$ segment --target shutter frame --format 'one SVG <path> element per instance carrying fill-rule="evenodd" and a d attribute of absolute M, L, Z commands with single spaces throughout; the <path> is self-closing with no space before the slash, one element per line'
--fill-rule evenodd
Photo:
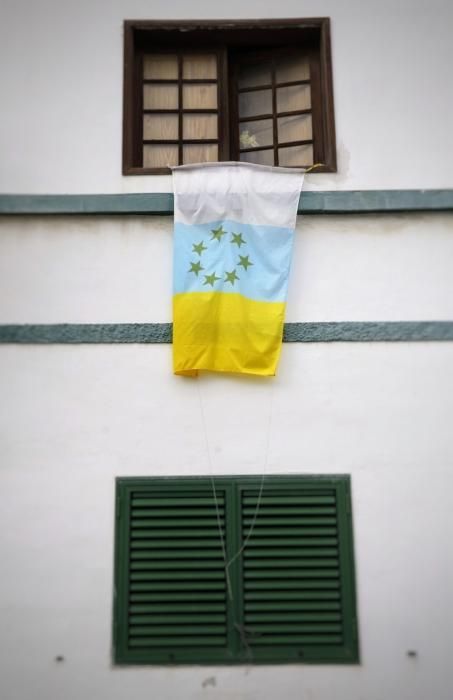
<path fill-rule="evenodd" d="M 220 647 L 211 646 L 207 637 L 205 645 L 182 649 L 169 646 L 154 652 L 152 647 L 131 647 L 128 643 L 129 635 L 137 620 L 145 626 L 148 622 L 146 604 L 134 602 L 135 610 L 130 609 L 131 558 L 130 554 L 132 498 L 141 498 L 146 493 L 159 500 L 159 494 L 173 494 L 181 503 L 193 493 L 212 495 L 212 479 L 204 477 L 185 477 L 117 478 L 116 486 L 115 580 L 113 610 L 113 659 L 115 664 L 189 664 L 350 663 L 359 663 L 352 526 L 352 515 L 350 505 L 350 479 L 348 475 L 320 476 L 265 476 L 262 505 L 274 491 L 290 490 L 300 492 L 329 491 L 334 494 L 338 529 L 340 602 L 342 625 L 342 644 L 310 646 L 306 640 L 295 645 L 264 643 L 253 646 L 247 627 L 250 617 L 264 628 L 282 628 L 281 639 L 285 638 L 285 630 L 293 631 L 292 610 L 288 608 L 288 590 L 274 591 L 272 595 L 275 604 L 274 619 L 259 619 L 263 612 L 259 597 L 247 611 L 245 606 L 246 584 L 250 577 L 261 585 L 278 580 L 278 559 L 283 560 L 289 573 L 287 585 L 291 585 L 297 565 L 278 545 L 266 546 L 267 551 L 279 550 L 275 569 L 261 579 L 252 573 L 260 570 L 260 560 L 243 554 L 235 559 L 229 570 L 234 600 L 229 600 L 227 590 L 224 597 L 226 609 L 226 644 Z M 224 493 L 225 537 L 228 561 L 238 552 L 252 518 L 253 506 L 248 505 L 249 515 L 243 514 L 243 493 L 260 491 L 261 477 L 239 477 L 215 477 L 216 494 Z M 338 609 L 334 608 L 327 588 L 320 591 L 324 597 L 320 602 L 318 592 L 308 590 L 308 596 L 298 613 L 308 638 L 316 634 L 316 624 L 334 634 L 338 624 Z M 317 575 L 315 563 L 321 552 L 329 552 L 328 568 L 333 548 L 323 544 L 322 536 L 316 535 L 312 541 L 322 543 L 302 551 L 310 574 Z M 175 594 L 165 590 L 162 613 L 158 621 L 166 633 L 165 617 L 170 609 L 173 622 L 185 601 L 172 602 Z M 156 537 L 159 567 L 171 572 L 176 565 L 172 558 L 172 549 L 164 549 Z M 216 599 L 205 611 L 205 623 L 220 626 L 221 613 L 215 604 L 223 602 Z M 332 526 L 324 521 L 332 515 L 321 503 L 316 505 L 316 530 Z M 193 560 L 188 559 L 189 584 L 197 570 Z M 303 522 L 295 525 L 294 530 L 307 529 L 307 515 L 302 513 Z M 149 528 L 149 519 L 140 513 L 140 527 Z M 140 578 L 148 579 L 147 573 L 154 570 L 147 565 L 140 572 Z M 203 605 L 202 591 L 194 591 L 198 596 L 196 611 Z M 212 556 L 212 549 L 199 549 L 203 556 Z M 260 516 L 263 512 L 261 504 L 255 526 L 258 533 Z M 192 505 L 185 509 L 184 518 L 191 507 L 200 511 L 200 506 Z M 317 595 L 315 609 L 310 598 L 311 593 Z M 189 621 L 197 627 L 195 611 Z M 330 575 L 321 577 L 320 582 L 333 580 Z M 284 512 L 278 515 L 277 522 L 286 519 Z M 215 571 L 214 583 L 219 580 L 218 567 Z M 272 529 L 273 525 L 265 522 L 264 530 Z M 196 514 L 197 528 L 203 516 Z M 163 509 L 158 507 L 160 524 Z M 315 552 L 315 557 L 308 557 L 308 551 Z M 246 549 L 251 550 L 252 536 Z M 212 615 L 212 624 L 207 613 L 208 609 Z M 178 508 L 166 506 L 176 512 Z M 172 610 L 172 603 L 178 610 Z"/>

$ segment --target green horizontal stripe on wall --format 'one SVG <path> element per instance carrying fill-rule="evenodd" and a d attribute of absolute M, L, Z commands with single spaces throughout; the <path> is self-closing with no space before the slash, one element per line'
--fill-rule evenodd
<path fill-rule="evenodd" d="M 112 344 L 117 343 L 156 344 L 172 342 L 172 323 L 147 323 L 141 324 L 125 323 L 123 324 L 40 324 L 0 325 L 0 343 L 31 344 Z M 423 321 L 419 322 L 333 322 L 285 323 L 283 342 L 408 342 L 431 341 L 453 341 L 453 321 Z"/>
<path fill-rule="evenodd" d="M 144 193 L 142 194 L 124 194 L 24 195 L 6 194 L 0 195 L 0 215 L 173 215 L 173 193 Z M 433 211 L 453 211 L 453 189 L 443 189 L 441 190 L 370 190 L 348 191 L 303 191 L 300 197 L 298 214 L 346 214 L 383 213 Z"/>

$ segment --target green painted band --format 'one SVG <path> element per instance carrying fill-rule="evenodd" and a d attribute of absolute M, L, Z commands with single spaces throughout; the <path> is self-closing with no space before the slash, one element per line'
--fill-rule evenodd
<path fill-rule="evenodd" d="M 40 324 L 0 325 L 0 343 L 29 344 L 112 344 L 117 343 L 156 344 L 172 342 L 172 323 L 148 323 L 142 324 L 124 323 L 122 324 Z M 453 321 L 424 321 L 420 322 L 331 322 L 309 323 L 285 323 L 283 342 L 408 342 L 431 341 L 453 341 Z"/>
<path fill-rule="evenodd" d="M 16 195 L 12 194 L 0 194 L 0 214 L 9 215 L 173 215 L 173 193 L 138 193 L 133 194 Z M 303 191 L 300 197 L 298 214 L 347 214 L 437 211 L 453 211 L 453 188 L 440 190 L 370 190 L 348 191 Z"/>

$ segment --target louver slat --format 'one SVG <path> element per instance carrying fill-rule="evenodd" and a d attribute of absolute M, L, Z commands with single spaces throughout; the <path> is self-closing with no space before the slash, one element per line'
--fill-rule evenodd
<path fill-rule="evenodd" d="M 225 574 L 219 527 L 225 538 L 225 498 L 220 490 L 217 499 L 218 514 L 211 489 L 205 491 L 191 492 L 131 493 L 130 509 L 128 586 L 129 594 L 128 631 L 128 648 L 134 653 L 147 654 L 156 661 L 183 660 L 197 649 L 203 653 L 208 649 L 219 649 L 227 645 L 227 611 Z"/>
<path fill-rule="evenodd" d="M 155 560 L 159 561 L 166 559 L 176 561 L 181 559 L 198 561 L 200 559 L 222 559 L 222 555 L 221 550 L 217 549 L 198 550 L 193 547 L 191 542 L 191 547 L 187 549 L 187 542 L 185 549 L 172 549 L 172 551 L 155 551 L 151 550 L 147 551 L 132 551 L 130 555 L 131 561 L 138 560 Z"/>
<path fill-rule="evenodd" d="M 174 582 L 179 581 L 193 580 L 199 582 L 200 580 L 200 570 L 194 571 L 185 570 L 181 571 L 175 571 L 172 569 L 167 570 L 159 569 L 159 570 L 140 572 L 132 572 L 130 578 L 131 581 L 144 581 L 154 583 L 157 579 Z M 223 584 L 224 576 L 223 571 L 203 571 L 203 581 L 214 580 L 222 580 L 222 585 L 218 588 L 223 590 L 224 586 Z"/>
<path fill-rule="evenodd" d="M 248 614 L 252 616 L 254 611 L 258 611 L 269 612 L 280 616 L 281 611 L 292 611 L 290 615 L 294 615 L 294 599 L 288 599 L 288 595 L 284 600 L 284 595 L 277 594 L 273 600 L 269 594 L 266 601 L 255 602 L 253 601 L 248 602 L 247 606 Z M 331 601 L 327 601 L 320 599 L 312 601 L 302 600 L 298 598 L 296 607 L 298 611 L 339 611 L 341 608 L 340 602 Z M 247 618 L 251 621 L 252 617 Z"/>
<path fill-rule="evenodd" d="M 150 497 L 137 496 L 134 500 L 133 507 L 139 509 L 144 506 L 155 506 L 162 509 L 166 506 L 175 506 L 177 511 L 180 507 L 184 508 L 190 506 L 202 506 L 210 509 L 205 515 L 215 517 L 215 501 L 212 495 L 204 495 L 197 497 L 188 496 L 184 497 L 179 494 L 175 497 L 166 497 L 162 496 Z M 219 506 L 224 506 L 224 498 L 218 494 L 216 499 Z M 152 515 L 152 511 L 148 511 L 147 514 L 150 518 Z M 132 512 L 132 518 L 136 517 L 136 513 Z"/>
<path fill-rule="evenodd" d="M 178 656 L 178 650 L 187 648 L 202 647 L 222 647 L 226 644 L 223 636 L 198 636 L 193 638 L 187 635 L 185 636 L 155 637 L 136 637 L 130 640 L 129 647 L 134 648 L 141 647 L 143 652 L 148 648 L 152 654 L 153 647 L 163 648 L 166 647 L 171 647 L 171 653 L 168 654 L 167 659 L 174 661 Z M 162 656 L 156 653 L 155 661 Z"/>
<path fill-rule="evenodd" d="M 134 540 L 131 544 L 131 548 L 134 550 L 145 550 L 149 552 L 153 549 L 161 549 L 165 550 L 172 549 L 180 549 L 189 545 L 192 547 L 197 548 L 203 548 L 218 552 L 220 547 L 219 537 L 217 535 L 217 539 L 194 539 L 190 541 L 190 543 L 183 539 L 179 540 L 180 539 L 165 540 L 161 539 L 151 540 Z"/>
<path fill-rule="evenodd" d="M 153 624 L 157 625 L 164 624 L 168 624 L 173 622 L 196 623 L 224 623 L 224 615 L 222 614 L 207 613 L 203 610 L 196 614 L 184 614 L 170 609 L 166 613 L 161 611 L 161 614 L 130 615 L 130 625 L 142 625 Z M 175 615 L 177 612 L 177 618 Z"/>
<path fill-rule="evenodd" d="M 302 488 L 289 490 L 268 487 L 261 501 L 255 523 L 243 555 L 244 627 L 250 650 L 257 660 L 267 658 L 265 654 L 293 654 L 305 657 L 317 649 L 338 646 L 343 643 L 343 619 L 341 603 L 341 588 L 338 521 L 335 489 L 328 487 L 311 492 Z M 244 539 L 248 536 L 258 501 L 258 492 L 243 490 L 241 499 L 242 531 Z"/>
<path fill-rule="evenodd" d="M 286 613 L 279 611 L 280 612 L 268 613 L 249 613 L 248 618 L 249 622 L 295 622 L 297 621 L 303 623 L 314 621 L 318 622 L 320 620 L 328 622 L 337 621 L 341 621 L 341 616 L 339 613 L 321 612 L 301 612 L 297 613 L 293 612 Z"/>
<path fill-rule="evenodd" d="M 269 590 L 265 592 L 261 591 L 251 591 L 245 593 L 245 600 L 265 600 L 269 601 L 298 600 L 336 600 L 340 598 L 339 591 L 280 591 Z"/>
<path fill-rule="evenodd" d="M 186 571 L 204 569 L 208 570 L 213 569 L 218 569 L 218 560 L 212 560 L 211 559 L 196 561 L 187 560 L 165 561 L 164 565 L 161 561 L 137 560 L 131 561 L 131 571 L 136 571 L 159 570 L 164 569 L 168 571 L 171 570 L 179 570 L 182 568 Z M 184 567 L 180 567 L 182 563 Z"/>
<path fill-rule="evenodd" d="M 140 615 L 145 615 L 150 613 L 155 615 L 157 619 L 160 615 L 180 613 L 191 613 L 199 615 L 203 614 L 222 613 L 222 617 L 225 610 L 224 603 L 219 603 L 207 604 L 204 602 L 198 604 L 193 602 L 183 603 L 173 603 L 160 603 L 137 605 L 132 604 L 129 609 L 130 613 L 130 622 L 134 624 L 134 617 Z M 213 615 L 211 619 L 217 616 Z M 219 621 L 217 618 L 215 621 Z"/>

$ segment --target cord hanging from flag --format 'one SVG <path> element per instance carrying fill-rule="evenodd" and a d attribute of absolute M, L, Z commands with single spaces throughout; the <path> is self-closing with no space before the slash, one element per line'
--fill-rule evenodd
<path fill-rule="evenodd" d="M 175 201 L 174 244 L 173 349 L 173 367 L 175 374 L 194 376 L 201 370 L 271 376 L 275 374 L 281 348 L 288 281 L 299 196 L 303 181 L 304 170 L 255 165 L 245 163 L 226 162 L 179 166 L 172 169 Z"/>

